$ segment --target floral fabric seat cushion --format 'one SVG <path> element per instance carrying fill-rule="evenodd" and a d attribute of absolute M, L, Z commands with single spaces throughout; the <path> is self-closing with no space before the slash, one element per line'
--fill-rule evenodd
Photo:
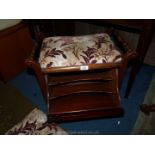
<path fill-rule="evenodd" d="M 67 135 L 68 133 L 62 128 L 57 124 L 55 123 L 48 123 L 47 120 L 47 115 L 39 109 L 35 108 L 20 122 L 14 126 L 4 134 L 7 135 Z"/>
<path fill-rule="evenodd" d="M 103 63 L 120 62 L 122 58 L 121 59 L 121 54 L 116 48 L 109 35 L 105 33 L 101 33 L 101 34 L 88 35 L 82 36 L 77 36 L 73 37 L 69 36 L 51 37 L 45 38 L 43 41 L 39 59 L 39 62 L 42 68 L 59 67 L 63 67 L 81 65 L 96 64 Z"/>

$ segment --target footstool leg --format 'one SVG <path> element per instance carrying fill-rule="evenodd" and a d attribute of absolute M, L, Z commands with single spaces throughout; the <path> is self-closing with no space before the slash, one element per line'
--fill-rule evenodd
<path fill-rule="evenodd" d="M 143 105 L 142 104 L 140 108 L 141 110 L 141 111 L 148 115 L 151 113 L 149 112 L 154 112 L 155 110 L 155 104 L 150 105 L 144 104 Z"/>

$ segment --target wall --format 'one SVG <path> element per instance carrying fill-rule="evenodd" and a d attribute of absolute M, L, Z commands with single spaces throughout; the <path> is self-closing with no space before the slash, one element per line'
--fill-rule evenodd
<path fill-rule="evenodd" d="M 0 19 L 0 30 L 2 30 L 8 28 L 17 24 L 21 22 L 21 19 Z"/>

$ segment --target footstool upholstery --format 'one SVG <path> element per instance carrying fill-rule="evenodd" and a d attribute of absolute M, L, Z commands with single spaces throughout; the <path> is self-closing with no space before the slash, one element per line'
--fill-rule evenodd
<path fill-rule="evenodd" d="M 52 37 L 46 38 L 43 40 L 42 47 L 40 55 L 39 62 L 41 66 L 41 68 L 60 67 L 65 67 L 70 66 L 81 65 L 96 64 L 101 63 L 120 62 L 121 60 L 121 54 L 116 48 L 109 35 L 105 33 L 101 33 L 103 34 L 98 34 L 81 36 L 71 37 L 72 36 L 58 37 Z"/>
<path fill-rule="evenodd" d="M 36 61 L 33 56 L 26 60 L 26 65 L 32 68 L 36 74 L 38 80 L 44 97 L 47 103 L 48 111 L 48 121 L 54 121 L 58 122 L 91 119 L 103 117 L 110 117 L 119 116 L 123 114 L 123 109 L 121 103 L 119 91 L 120 87 L 122 81 L 129 61 L 136 57 L 136 52 L 130 49 L 128 45 L 120 35 L 114 30 L 110 30 L 105 33 L 96 34 L 80 36 L 63 36 L 49 37 L 44 39 L 41 46 L 39 59 Z"/>

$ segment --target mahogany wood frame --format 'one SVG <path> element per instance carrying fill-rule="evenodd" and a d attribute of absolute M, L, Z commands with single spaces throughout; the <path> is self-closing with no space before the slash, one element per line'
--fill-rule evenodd
<path fill-rule="evenodd" d="M 151 113 L 149 112 L 155 112 L 155 104 L 142 104 L 140 107 L 141 111 L 148 115 Z"/>
<path fill-rule="evenodd" d="M 151 41 L 153 37 L 155 25 L 155 21 L 151 19 L 90 19 L 92 20 L 84 19 L 78 21 L 83 22 L 90 23 L 95 25 L 106 26 L 111 27 L 111 26 L 117 29 L 129 32 L 131 32 L 139 34 L 139 37 L 137 46 L 136 50 L 138 54 L 137 60 L 132 64 L 131 72 L 129 78 L 127 88 L 125 93 L 125 97 L 128 97 L 130 93 L 137 73 L 141 65 L 142 64 L 146 54 Z"/>
<path fill-rule="evenodd" d="M 119 90 L 127 67 L 130 60 L 136 58 L 137 54 L 134 50 L 130 49 L 129 45 L 125 41 L 113 28 L 106 32 L 111 36 L 112 36 L 123 52 L 122 57 L 121 63 L 94 64 L 88 65 L 89 69 L 88 71 L 81 71 L 80 66 L 66 67 L 56 67 L 48 69 L 41 69 L 38 61 L 34 59 L 34 52 L 25 62 L 26 66 L 33 69 L 39 82 L 42 92 L 47 104 L 48 108 L 48 121 L 55 121 L 59 122 L 81 120 L 104 117 L 108 117 L 119 116 L 123 114 L 123 109 L 121 105 L 120 100 Z"/>
<path fill-rule="evenodd" d="M 4 81 L 2 82 L 7 82 L 17 75 L 18 74 L 25 69 L 25 63 L 24 65 L 25 60 L 30 54 L 32 50 L 33 46 L 33 44 L 29 31 L 28 27 L 26 23 L 22 21 L 23 22 L 18 23 L 18 24 L 0 31 L 0 80 Z"/>

